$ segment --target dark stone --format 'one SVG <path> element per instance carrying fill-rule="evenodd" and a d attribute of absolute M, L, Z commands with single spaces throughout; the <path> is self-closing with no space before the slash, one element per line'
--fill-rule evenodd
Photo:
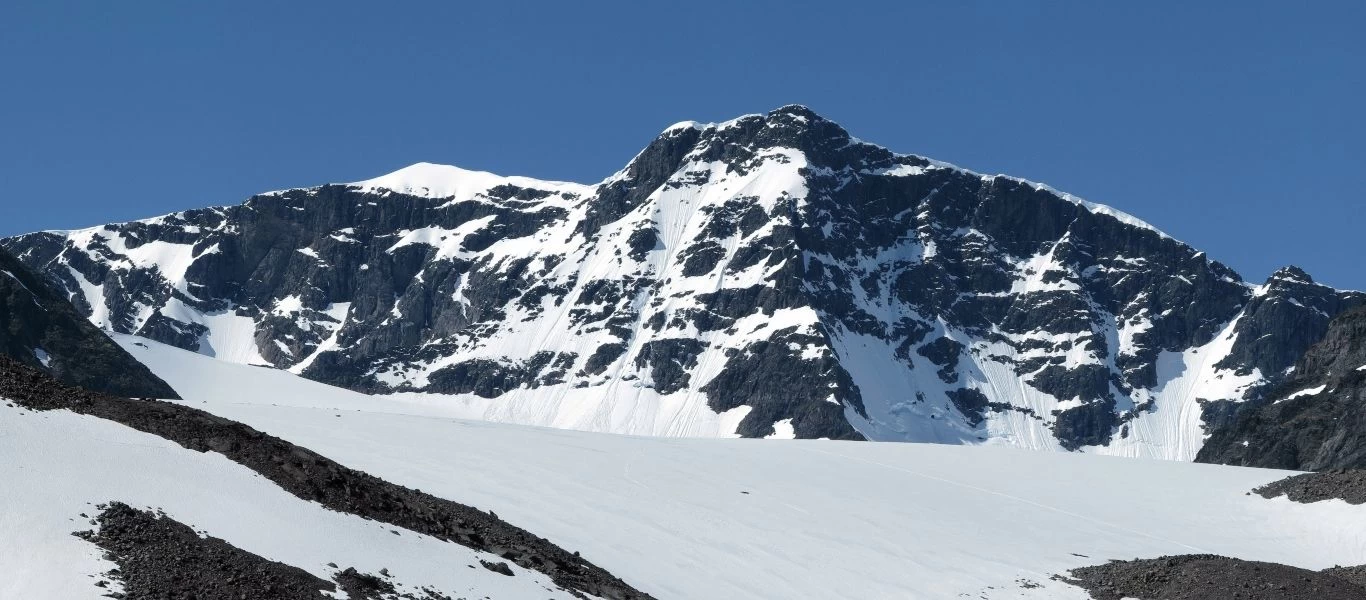
<path fill-rule="evenodd" d="M 238 600 L 242 598 L 296 600 L 330 598 L 322 592 L 336 592 L 336 586 L 296 567 L 269 560 L 237 548 L 216 537 L 200 537 L 191 527 L 148 511 L 136 510 L 119 501 L 102 506 L 95 520 L 100 528 L 96 531 L 80 532 L 78 536 L 99 546 L 118 567 L 107 575 L 123 583 L 125 598 L 194 598 L 198 600 Z"/>
<path fill-rule="evenodd" d="M 1283 495 L 1293 502 L 1310 503 L 1333 499 L 1339 499 L 1353 505 L 1366 504 L 1366 470 L 1332 470 L 1294 475 L 1257 488 L 1252 491 L 1269 500 Z"/>
<path fill-rule="evenodd" d="M 600 346 L 591 354 L 585 364 L 584 372 L 590 375 L 597 375 L 602 373 L 613 363 L 625 353 L 627 346 L 623 343 L 608 343 Z"/>
<path fill-rule="evenodd" d="M 1141 598 L 1145 600 L 1194 600 L 1220 598 L 1251 600 L 1283 600 L 1300 598 L 1322 600 L 1366 600 L 1366 590 L 1354 583 L 1352 572 L 1333 569 L 1317 572 L 1281 564 L 1242 560 L 1214 555 L 1183 555 L 1125 561 L 1113 561 L 1107 564 L 1077 568 L 1071 571 L 1072 579 L 1061 580 L 1086 589 L 1095 600 L 1120 600 L 1124 598 Z"/>
<path fill-rule="evenodd" d="M 475 359 L 447 366 L 428 375 L 429 386 L 425 389 L 439 393 L 451 394 L 470 393 L 486 398 L 495 398 L 508 391 L 524 385 L 531 386 L 536 382 L 536 378 L 555 356 L 553 352 L 542 352 L 521 363 L 509 364 L 486 359 Z"/>
<path fill-rule="evenodd" d="M 629 256 L 633 259 L 639 261 L 644 259 L 647 253 L 658 248 L 659 246 L 658 232 L 652 227 L 644 227 L 633 232 L 629 238 L 627 243 L 630 250 Z"/>
<path fill-rule="evenodd" d="M 503 184 L 489 189 L 486 193 L 487 196 L 503 200 L 517 200 L 526 202 L 543 199 L 553 195 L 551 191 L 526 188 L 508 184 Z"/>
<path fill-rule="evenodd" d="M 393 584 L 376 575 L 357 572 L 355 568 L 349 567 L 333 577 L 339 588 L 346 593 L 349 599 L 370 600 L 387 600 L 388 596 L 395 594 L 396 590 Z"/>
<path fill-rule="evenodd" d="M 965 388 L 945 392 L 953 404 L 963 415 L 970 426 L 977 427 L 984 419 L 985 411 L 990 407 L 991 403 L 987 396 L 977 389 Z"/>
<path fill-rule="evenodd" d="M 960 355 L 966 346 L 952 339 L 945 337 L 941 337 L 919 348 L 917 353 L 925 357 L 935 364 L 941 367 L 937 374 L 940 379 L 946 383 L 955 383 L 959 377 L 956 368 Z"/>
<path fill-rule="evenodd" d="M 750 406 L 752 410 L 741 422 L 737 431 L 742 437 L 764 437 L 774 433 L 773 422 L 791 418 L 796 438 L 864 439 L 845 419 L 843 412 L 846 404 L 862 414 L 864 409 L 858 389 L 831 353 L 825 350 L 819 358 L 802 358 L 802 351 L 792 349 L 792 345 L 829 347 L 823 336 L 797 333 L 794 327 L 774 334 L 772 341 L 756 342 L 732 356 L 720 373 L 700 389 L 707 394 L 709 406 L 718 414 L 740 406 Z"/>
<path fill-rule="evenodd" d="M 507 576 L 514 576 L 513 572 L 507 563 L 500 561 L 496 563 L 484 560 L 480 560 L 482 566 L 493 572 Z"/>
<path fill-rule="evenodd" d="M 680 338 L 649 341 L 642 345 L 634 361 L 637 367 L 649 367 L 655 390 L 662 394 L 668 394 L 687 388 L 690 378 L 690 370 L 696 366 L 698 355 L 706 348 L 706 344 L 697 340 Z"/>
<path fill-rule="evenodd" d="M 1236 329 L 1238 337 L 1230 354 L 1219 366 L 1234 369 L 1240 374 L 1247 374 L 1258 368 L 1264 373 L 1280 371 L 1300 358 L 1310 346 L 1324 337 L 1332 317 L 1346 310 L 1366 303 L 1366 296 L 1357 292 L 1343 292 L 1315 283 L 1309 275 L 1297 267 L 1284 267 L 1272 274 L 1264 285 L 1264 294 L 1251 299 Z"/>
<path fill-rule="evenodd" d="M 695 276 L 704 275 L 714 270 L 721 260 L 725 257 L 726 251 L 717 243 L 708 241 L 692 246 L 680 256 L 684 258 L 680 274 L 684 276 Z"/>
<path fill-rule="evenodd" d="M 1068 369 L 1060 365 L 1052 365 L 1044 368 L 1027 381 L 1030 385 L 1061 400 L 1079 399 L 1085 402 L 1107 399 L 1111 397 L 1109 386 L 1110 371 L 1106 366 L 1097 364 L 1085 364 Z"/>
<path fill-rule="evenodd" d="M 1115 403 L 1113 399 L 1100 400 L 1058 412 L 1055 416 L 1053 431 L 1061 446 L 1068 450 L 1076 450 L 1087 445 L 1108 445 L 1111 435 L 1120 421 L 1114 410 Z"/>

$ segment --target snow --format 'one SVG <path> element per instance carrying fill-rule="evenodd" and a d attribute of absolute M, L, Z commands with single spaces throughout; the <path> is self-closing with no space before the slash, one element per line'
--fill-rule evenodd
<path fill-rule="evenodd" d="M 1067 453 L 1041 453 L 994 447 L 807 441 L 643 438 L 467 421 L 442 416 L 442 406 L 358 394 L 269 370 L 244 380 L 244 368 L 123 335 L 117 339 L 195 406 L 285 438 L 351 466 L 407 486 L 496 511 L 502 517 L 575 551 L 658 598 L 838 598 L 1086 598 L 1085 593 L 1048 578 L 1074 567 L 1119 559 L 1202 552 L 1315 568 L 1366 562 L 1366 512 L 1336 500 L 1306 505 L 1245 494 L 1251 488 L 1284 477 L 1288 472 Z M 295 511 L 250 528 L 296 530 L 310 518 Z M 214 502 L 256 511 L 257 492 L 239 498 L 215 498 Z M 174 510 L 197 519 L 192 507 L 173 504 Z M 190 489 L 214 474 L 208 473 L 188 479 Z M 315 566 L 323 557 L 308 555 L 297 560 Z M 1040 588 L 1024 589 L 1019 580 L 1036 582 Z"/>
<path fill-rule="evenodd" d="M 1240 376 L 1233 369 L 1219 369 L 1216 365 L 1231 351 L 1236 339 L 1236 328 L 1240 317 L 1231 321 L 1207 344 L 1178 353 L 1165 351 L 1159 356 L 1157 366 L 1158 385 L 1153 389 L 1151 397 L 1156 401 L 1152 410 L 1139 412 L 1129 424 L 1130 435 L 1126 438 L 1117 437 L 1108 445 L 1087 450 L 1103 454 L 1185 461 L 1194 460 L 1206 437 L 1202 419 L 1201 400 L 1240 400 L 1250 387 L 1264 380 L 1259 370 Z"/>
<path fill-rule="evenodd" d="M 48 352 L 41 348 L 34 348 L 33 353 L 40 363 L 45 367 L 50 367 L 52 358 Z"/>
<path fill-rule="evenodd" d="M 626 431 L 643 435 L 720 437 L 730 437 L 750 408 L 745 406 L 719 415 L 705 408 L 705 399 L 682 392 L 663 397 L 648 388 L 626 386 L 613 397 L 606 397 L 599 388 L 574 389 L 564 384 L 550 391 L 517 389 L 498 399 L 487 399 L 470 394 L 450 396 L 430 394 L 402 393 L 385 397 L 388 410 L 420 415 L 524 423 L 568 429 L 596 431 Z M 320 389 L 332 394 L 332 400 L 342 403 L 368 401 L 370 397 L 313 382 L 290 374 L 303 372 L 321 353 L 335 347 L 335 335 L 322 343 L 316 351 L 286 372 L 238 363 L 225 365 L 202 354 L 193 353 L 134 336 L 112 332 L 111 336 L 142 362 L 163 365 L 172 373 L 167 381 L 174 389 L 212 387 L 228 398 L 244 395 L 271 397 L 282 403 L 310 402 Z M 338 303 L 327 312 L 344 320 L 350 305 Z"/>
<path fill-rule="evenodd" d="M 543 586 L 554 587 L 544 575 L 511 565 L 517 576 L 508 577 L 480 568 L 464 568 L 480 559 L 500 560 L 458 545 L 406 531 L 394 536 L 391 526 L 324 509 L 319 504 L 298 499 L 262 477 L 216 453 L 200 453 L 113 422 L 63 411 L 29 412 L 0 401 L 0 482 L 0 574 L 0 598 L 102 598 L 109 590 L 95 587 L 95 577 L 115 567 L 95 545 L 70 535 L 92 527 L 80 514 L 95 515 L 95 505 L 118 500 L 136 508 L 156 508 L 177 520 L 252 553 L 299 567 L 326 580 L 337 570 L 326 566 L 328 562 L 374 574 L 386 567 L 396 580 L 414 592 L 417 586 L 430 585 L 453 596 L 524 598 L 569 598 L 569 594 L 547 592 Z"/>
<path fill-rule="evenodd" d="M 470 200 L 491 188 L 505 184 L 536 189 L 545 189 L 558 192 L 583 194 L 592 188 L 580 184 L 539 180 L 525 177 L 505 177 L 482 171 L 472 171 L 453 166 L 420 162 L 385 175 L 368 180 L 347 184 L 368 192 L 381 192 L 386 190 L 404 194 L 432 198 L 450 198 L 454 201 Z"/>
<path fill-rule="evenodd" d="M 355 234 L 354 228 L 345 228 L 336 231 L 329 235 L 329 238 L 345 243 L 361 243 L 351 236 Z"/>
<path fill-rule="evenodd" d="M 1052 245 L 1046 253 L 1042 253 L 1020 262 L 1016 266 L 1016 278 L 1012 283 L 1009 294 L 1014 295 L 1051 291 L 1074 291 L 1082 289 L 1075 281 L 1069 278 L 1062 278 L 1050 283 L 1045 283 L 1045 275 L 1052 271 L 1066 270 L 1065 266 L 1055 259 L 1054 254 L 1059 247 L 1065 244 L 1071 233 L 1068 233 L 1060 240 Z"/>
<path fill-rule="evenodd" d="M 775 432 L 765 437 L 765 439 L 777 439 L 790 440 L 795 439 L 795 434 L 794 427 L 792 423 L 793 419 L 788 418 L 777 421 L 773 425 Z"/>
<path fill-rule="evenodd" d="M 261 355 L 255 339 L 256 322 L 250 317 L 239 315 L 232 309 L 207 313 L 186 305 L 177 298 L 172 298 L 159 310 L 162 315 L 183 323 L 195 323 L 205 326 L 207 330 L 199 339 L 198 351 L 202 354 L 228 362 L 247 365 L 270 365 Z"/>
<path fill-rule="evenodd" d="M 674 124 L 666 128 L 661 134 L 662 135 L 677 131 L 688 129 L 700 129 L 706 126 L 696 121 L 686 120 Z"/>
<path fill-rule="evenodd" d="M 274 315 L 288 315 L 295 314 L 303 310 L 303 299 L 297 295 L 291 295 L 276 300 L 275 304 L 271 311 Z"/>
<path fill-rule="evenodd" d="M 299 362 L 288 370 L 293 373 L 301 373 L 314 362 L 321 353 L 335 349 L 337 345 L 337 341 L 341 331 L 349 318 L 351 303 L 332 303 L 324 312 L 332 321 L 319 321 L 318 324 L 330 330 L 329 336 L 319 344 L 312 354 Z"/>
<path fill-rule="evenodd" d="M 110 325 L 110 309 L 104 298 L 104 286 L 93 284 L 74 268 L 67 266 L 69 272 L 79 288 L 78 293 L 92 311 L 88 318 L 96 326 L 106 328 Z M 75 292 L 69 300 L 74 302 Z"/>
<path fill-rule="evenodd" d="M 473 254 L 463 250 L 462 243 L 467 236 L 488 226 L 496 217 L 492 215 L 470 220 L 453 229 L 447 229 L 439 227 L 427 227 L 411 230 L 400 231 L 396 242 L 384 251 L 391 254 L 399 249 L 410 245 L 419 244 L 433 247 L 438 251 L 431 256 L 430 261 L 437 261 L 454 257 L 467 257 Z"/>
<path fill-rule="evenodd" d="M 125 234 L 112 231 L 107 227 L 97 227 L 73 232 L 69 237 L 78 247 L 89 248 L 94 244 L 103 243 L 112 251 L 117 259 L 110 262 L 110 268 L 138 268 L 159 270 L 163 277 L 184 291 L 184 277 L 190 266 L 200 257 L 218 251 L 212 248 L 206 249 L 204 253 L 195 254 L 193 244 L 172 243 L 159 240 L 147 241 L 135 247 L 129 247 Z M 149 219 L 148 222 L 155 222 L 160 219 Z"/>
<path fill-rule="evenodd" d="M 1287 400 L 1295 399 L 1295 398 L 1318 395 L 1328 388 L 1326 384 L 1315 387 L 1298 391 L 1291 394 L 1282 399 L 1275 401 L 1278 403 Z"/>

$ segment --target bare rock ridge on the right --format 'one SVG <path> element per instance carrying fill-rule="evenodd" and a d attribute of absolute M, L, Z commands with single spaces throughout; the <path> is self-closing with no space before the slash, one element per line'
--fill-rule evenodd
<path fill-rule="evenodd" d="M 1366 308 L 1356 308 L 1343 313 L 1333 320 L 1325 336 L 1299 359 L 1290 373 L 1272 392 L 1251 402 L 1227 426 L 1214 430 L 1196 459 L 1203 462 L 1272 468 L 1315 471 L 1342 469 L 1366 469 Z M 1363 481 L 1358 481 L 1356 495 L 1361 496 Z"/>
<path fill-rule="evenodd" d="M 727 435 L 1003 444 L 1192 460 L 1207 434 L 1232 426 L 1240 410 L 1286 379 L 1286 370 L 1325 333 L 1333 316 L 1366 300 L 1359 292 L 1336 290 L 1289 266 L 1256 285 L 1210 257 L 1131 216 L 1028 181 L 979 173 L 864 142 L 807 108 L 793 105 L 716 124 L 681 123 L 664 131 L 619 172 L 594 185 L 541 181 L 421 163 L 372 180 L 264 193 L 235 205 L 68 232 L 41 232 L 0 240 L 98 325 L 228 360 L 274 366 L 320 381 L 370 393 L 417 392 L 463 396 L 510 421 L 647 435 Z M 642 418 L 608 419 L 623 404 Z"/>
<path fill-rule="evenodd" d="M 1204 600 L 1219 599 L 1264 600 L 1310 599 L 1319 600 L 1366 600 L 1361 567 L 1337 567 L 1316 571 L 1280 564 L 1245 560 L 1213 555 L 1182 555 L 1122 561 L 1074 569 L 1066 580 L 1087 590 L 1094 600 L 1122 600 L 1128 598 L 1140 598 L 1144 600 Z"/>

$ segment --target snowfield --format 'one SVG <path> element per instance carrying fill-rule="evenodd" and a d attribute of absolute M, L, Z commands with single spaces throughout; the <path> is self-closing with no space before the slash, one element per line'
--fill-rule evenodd
<path fill-rule="evenodd" d="M 999 447 L 910 444 L 633 437 L 460 420 L 437 400 L 367 396 L 306 380 L 282 371 L 230 363 L 126 335 L 116 339 L 197 407 L 237 420 L 388 480 L 487 510 L 583 556 L 657 598 L 1087 598 L 1086 592 L 1049 578 L 1075 567 L 1118 559 L 1192 553 L 1212 553 L 1314 569 L 1366 563 L 1366 511 L 1337 500 L 1307 505 L 1249 495 L 1248 489 L 1288 476 L 1287 472 L 1069 453 L 1042 453 Z M 439 565 L 465 565 L 470 551 L 407 534 L 393 537 L 384 527 L 299 502 L 218 456 L 174 451 L 167 443 L 109 424 L 64 414 L 18 416 L 10 409 L 0 421 L 0 455 L 21 457 L 0 464 L 0 538 L 25 540 L 23 556 L 0 555 L 0 573 L 35 573 L 88 593 L 88 574 L 107 569 L 92 547 L 66 534 L 84 525 L 64 520 L 90 508 L 84 502 L 114 499 L 164 507 L 169 514 L 251 551 L 314 571 L 338 556 L 368 570 L 386 566 L 410 580 L 447 583 Z M 544 598 L 544 589 L 525 587 L 491 594 L 496 598 Z M 44 525 L 19 527 L 30 512 L 46 520 Z M 536 576 L 520 573 L 502 584 L 526 583 Z M 10 576 L 3 586 L 32 579 Z"/>
<path fill-rule="evenodd" d="M 349 565 L 372 575 L 387 567 L 401 591 L 414 592 L 426 585 L 456 597 L 531 598 L 573 598 L 540 573 L 509 565 L 517 574 L 510 578 L 479 567 L 479 559 L 501 561 L 494 556 L 408 531 L 396 535 L 392 526 L 325 509 L 313 502 L 304 502 L 254 472 L 218 454 L 193 452 L 165 439 L 106 420 L 62 411 L 32 412 L 0 401 L 0 552 L 0 600 L 98 599 L 120 586 L 101 588 L 94 585 L 116 566 L 93 544 L 70 534 L 90 529 L 99 504 L 118 500 L 136 508 L 155 509 L 201 532 L 263 557 L 295 566 L 326 580 Z"/>

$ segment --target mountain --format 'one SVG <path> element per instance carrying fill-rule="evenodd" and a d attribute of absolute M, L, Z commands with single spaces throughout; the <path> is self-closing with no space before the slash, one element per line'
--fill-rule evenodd
<path fill-rule="evenodd" d="M 82 315 L 64 298 L 50 290 L 45 282 L 7 252 L 0 250 L 0 354 L 46 372 L 65 383 L 95 391 L 130 397 L 178 398 L 174 390 L 116 344 Z"/>
<path fill-rule="evenodd" d="M 1357 308 L 1343 313 L 1333 320 L 1326 335 L 1298 361 L 1288 377 L 1274 391 L 1239 413 L 1234 423 L 1215 431 L 1196 458 L 1201 462 L 1314 471 L 1337 469 L 1366 469 L 1366 308 Z"/>
<path fill-rule="evenodd" d="M 349 389 L 456 407 L 464 417 L 643 435 L 829 438 L 996 444 L 1190 460 L 1210 430 L 1229 424 L 1245 401 L 1258 398 L 1326 331 L 1331 317 L 1366 297 L 1316 284 L 1298 268 L 1281 269 L 1261 286 L 1132 216 L 1028 181 L 979 173 L 861 141 L 805 107 L 788 106 L 716 124 L 681 123 L 665 130 L 620 171 L 596 185 L 550 182 L 421 163 L 372 180 L 259 194 L 243 203 L 76 231 L 34 233 L 2 241 L 104 329 L 133 334 L 232 362 L 267 365 Z"/>

